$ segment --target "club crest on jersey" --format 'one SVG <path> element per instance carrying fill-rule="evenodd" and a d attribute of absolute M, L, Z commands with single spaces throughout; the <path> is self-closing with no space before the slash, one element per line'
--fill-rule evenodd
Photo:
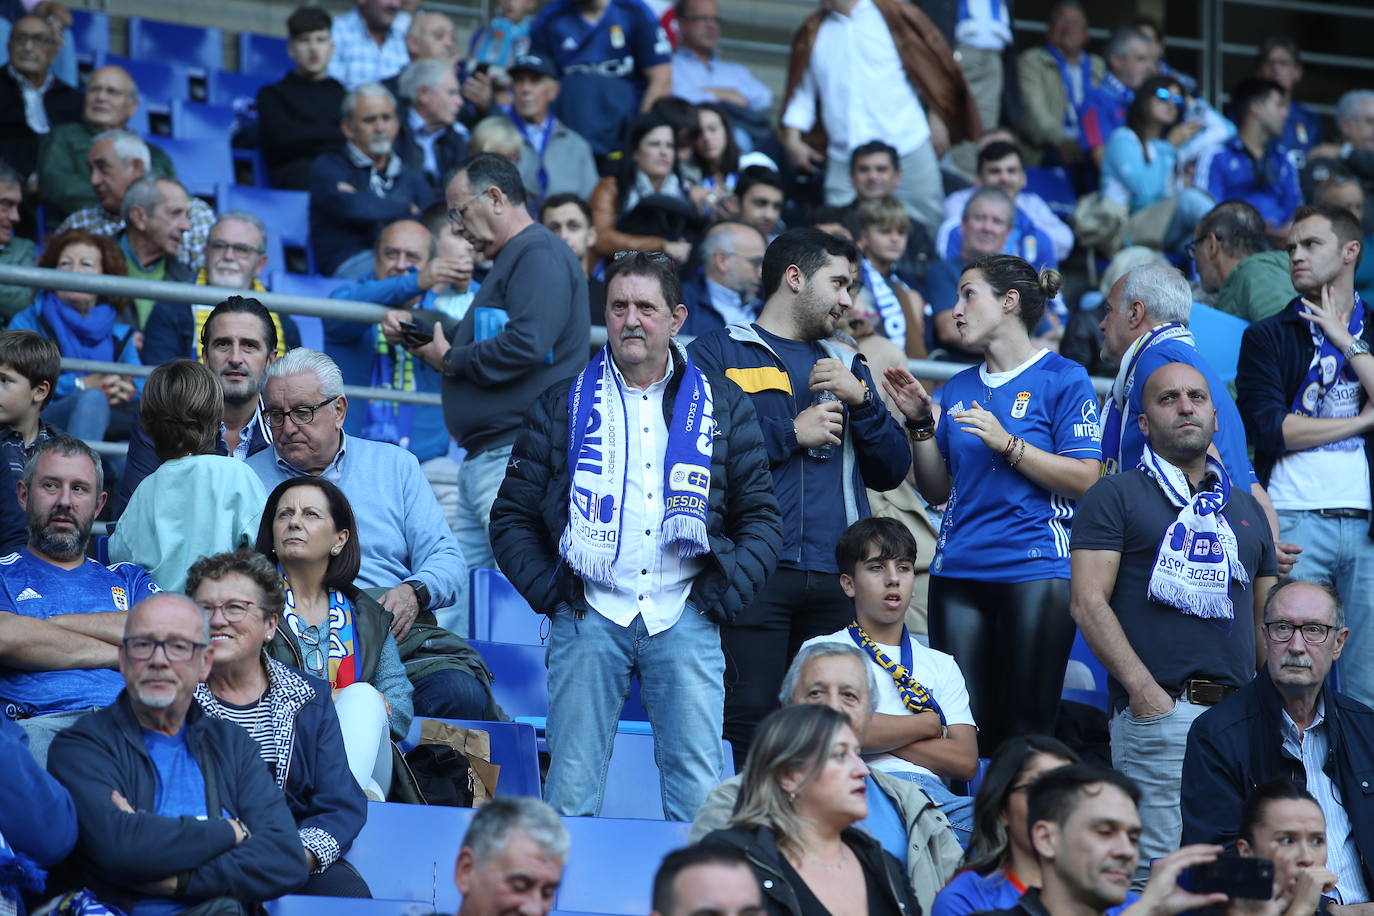
<path fill-rule="evenodd" d="M 611 46 L 616 49 L 620 49 L 624 47 L 626 43 L 625 33 L 622 27 L 618 25 L 613 25 L 610 30 L 609 38 Z"/>
<path fill-rule="evenodd" d="M 127 592 L 124 588 L 116 586 L 112 586 L 111 591 L 113 603 L 116 610 L 127 611 L 129 607 Z"/>
<path fill-rule="evenodd" d="M 1031 397 L 1031 393 L 1027 391 L 1022 391 L 1017 394 L 1011 410 L 1011 417 L 1019 419 L 1025 418 Z"/>

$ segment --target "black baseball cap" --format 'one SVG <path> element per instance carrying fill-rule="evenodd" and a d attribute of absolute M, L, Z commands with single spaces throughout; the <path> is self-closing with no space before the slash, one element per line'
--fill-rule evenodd
<path fill-rule="evenodd" d="M 519 56 L 508 69 L 512 76 L 520 72 L 530 72 L 558 80 L 557 68 L 550 59 L 535 53 L 526 53 Z"/>

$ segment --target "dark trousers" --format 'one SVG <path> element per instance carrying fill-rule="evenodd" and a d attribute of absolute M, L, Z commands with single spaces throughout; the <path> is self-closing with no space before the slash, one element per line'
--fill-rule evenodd
<path fill-rule="evenodd" d="M 312 874 L 304 887 L 296 893 L 304 895 L 336 897 L 368 898 L 372 896 L 369 887 L 351 864 L 340 858 L 319 874 Z"/>
<path fill-rule="evenodd" d="M 445 668 L 437 670 L 412 682 L 413 692 L 412 701 L 415 715 L 449 719 L 482 720 L 493 720 L 495 716 L 490 690 L 481 680 L 465 671 Z"/>
<path fill-rule="evenodd" d="M 724 737 L 732 743 L 737 771 L 742 769 L 757 722 L 779 706 L 778 694 L 787 668 L 805 640 L 838 631 L 853 621 L 853 603 L 840 588 L 838 574 L 777 567 L 754 602 L 732 623 L 721 627 L 721 641 L 726 660 Z"/>
<path fill-rule="evenodd" d="M 929 634 L 932 647 L 953 655 L 966 681 L 972 713 L 978 726 L 980 757 L 991 757 L 1003 740 L 1014 735 L 1032 733 L 1053 734 L 1057 707 L 1075 630 L 1069 611 L 1069 579 L 1050 579 L 1013 583 L 984 582 L 931 575 L 929 593 Z"/>

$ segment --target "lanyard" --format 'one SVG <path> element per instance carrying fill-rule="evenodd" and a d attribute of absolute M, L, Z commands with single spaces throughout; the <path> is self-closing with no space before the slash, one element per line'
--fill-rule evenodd
<path fill-rule="evenodd" d="M 1075 127 L 1078 120 L 1078 110 L 1083 106 L 1087 93 L 1091 87 L 1091 57 L 1086 51 L 1080 53 L 1080 68 L 1081 80 L 1077 87 L 1077 97 L 1075 97 L 1075 85 L 1070 76 L 1069 63 L 1059 49 L 1051 45 L 1046 45 L 1047 52 L 1054 58 L 1059 69 L 1069 101 L 1065 116 L 1065 127 Z"/>
<path fill-rule="evenodd" d="M 548 177 L 545 165 L 545 152 L 549 143 L 556 119 L 551 113 L 547 115 L 540 136 L 534 127 L 526 122 L 512 109 L 509 114 L 514 123 L 521 131 L 526 140 L 535 148 L 538 159 L 538 173 L 537 178 L 541 197 L 548 190 Z"/>

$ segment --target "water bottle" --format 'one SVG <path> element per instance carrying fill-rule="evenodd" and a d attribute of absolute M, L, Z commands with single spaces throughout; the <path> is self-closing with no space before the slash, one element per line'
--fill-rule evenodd
<path fill-rule="evenodd" d="M 820 445 L 808 447 L 806 452 L 811 458 L 819 460 L 829 460 L 833 455 L 835 445 L 827 442 Z M 829 390 L 821 390 L 814 395 L 812 403 L 813 406 L 821 403 L 838 400 L 837 396 Z"/>

